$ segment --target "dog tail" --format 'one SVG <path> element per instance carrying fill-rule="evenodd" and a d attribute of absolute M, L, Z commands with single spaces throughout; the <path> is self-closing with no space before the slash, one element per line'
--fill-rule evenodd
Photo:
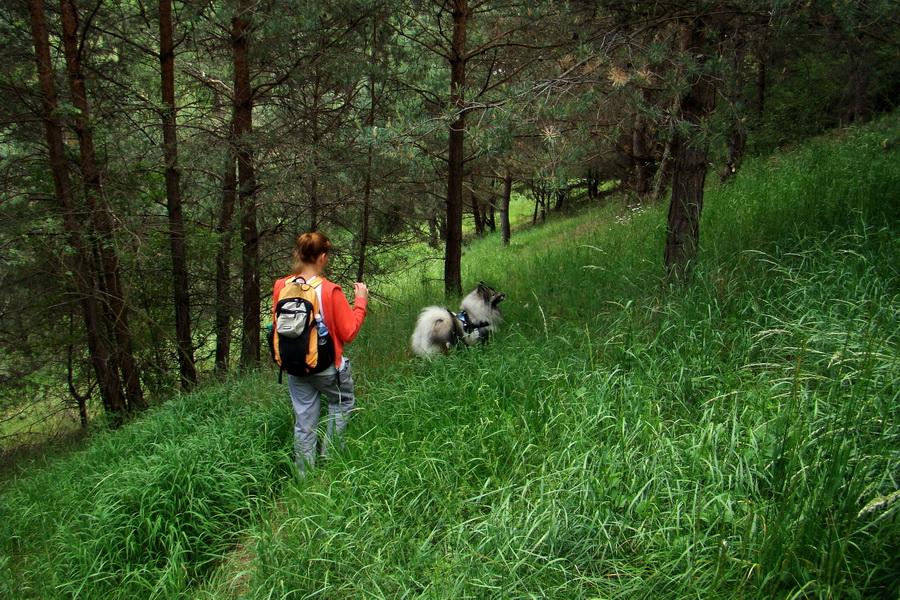
<path fill-rule="evenodd" d="M 429 355 L 445 351 L 455 343 L 458 335 L 455 316 L 448 310 L 437 306 L 430 306 L 424 308 L 421 312 L 411 340 L 412 348 L 415 353 L 421 355 Z"/>

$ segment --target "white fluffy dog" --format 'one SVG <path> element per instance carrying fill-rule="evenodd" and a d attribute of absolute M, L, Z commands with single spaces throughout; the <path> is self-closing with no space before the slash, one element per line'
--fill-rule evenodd
<path fill-rule="evenodd" d="M 458 341 L 470 346 L 485 340 L 494 332 L 502 317 L 502 313 L 497 305 L 505 299 L 505 294 L 498 293 L 481 282 L 477 287 L 462 300 L 459 313 L 454 313 L 445 307 L 435 306 L 425 307 L 421 312 L 411 339 L 412 350 L 418 355 L 428 356 L 447 351 Z"/>

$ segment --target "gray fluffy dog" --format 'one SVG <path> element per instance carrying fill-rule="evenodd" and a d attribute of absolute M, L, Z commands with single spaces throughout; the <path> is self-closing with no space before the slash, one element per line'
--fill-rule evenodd
<path fill-rule="evenodd" d="M 488 338 L 495 330 L 502 318 L 502 313 L 497 305 L 505 299 L 505 294 L 498 292 L 480 282 L 477 287 L 462 300 L 459 313 L 454 313 L 449 309 L 438 306 L 428 306 L 421 311 L 411 341 L 413 351 L 418 355 L 429 356 L 442 352 L 446 352 L 458 341 L 470 346 Z"/>

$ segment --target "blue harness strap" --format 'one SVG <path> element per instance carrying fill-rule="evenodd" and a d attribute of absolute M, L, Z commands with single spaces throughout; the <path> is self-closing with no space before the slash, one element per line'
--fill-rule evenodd
<path fill-rule="evenodd" d="M 490 324 L 488 322 L 476 323 L 472 323 L 470 318 L 466 311 L 462 311 L 461 313 L 457 313 L 454 315 L 462 324 L 464 332 L 468 334 Z"/>

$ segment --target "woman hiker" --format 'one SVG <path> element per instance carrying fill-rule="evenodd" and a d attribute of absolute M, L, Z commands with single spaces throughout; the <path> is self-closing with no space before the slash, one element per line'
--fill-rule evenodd
<path fill-rule="evenodd" d="M 343 445 L 343 436 L 354 406 L 354 388 L 349 359 L 343 355 L 343 346 L 354 339 L 359 331 L 367 314 L 368 290 L 364 283 L 354 283 L 354 302 L 352 308 L 341 288 L 322 276 L 331 251 L 331 243 L 325 235 L 316 232 L 302 234 L 296 242 L 292 275 L 275 281 L 273 292 L 273 312 L 285 282 L 298 276 L 310 284 L 316 284 L 316 278 L 322 278 L 318 286 L 322 317 L 325 326 L 334 343 L 335 363 L 317 374 L 302 376 L 288 375 L 288 385 L 295 418 L 295 455 L 301 477 L 315 466 L 317 452 L 325 458 L 331 444 Z M 323 395 L 327 401 L 327 419 L 326 434 L 319 449 L 317 437 L 321 400 Z"/>

